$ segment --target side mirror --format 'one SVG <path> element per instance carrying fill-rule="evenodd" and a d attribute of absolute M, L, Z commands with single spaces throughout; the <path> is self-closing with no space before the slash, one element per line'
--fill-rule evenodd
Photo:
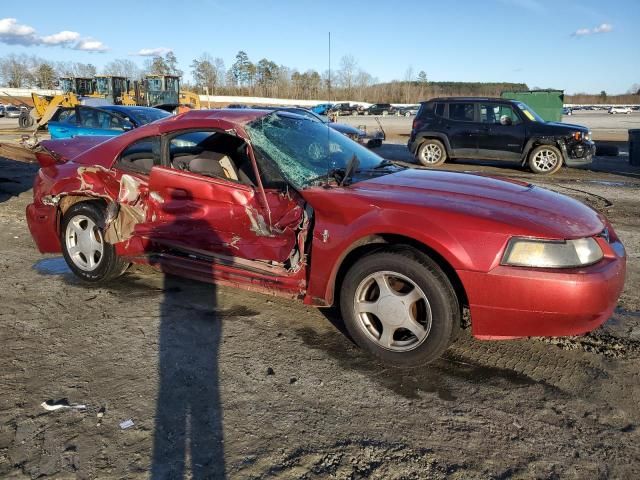
<path fill-rule="evenodd" d="M 122 127 L 123 130 L 125 131 L 129 131 L 133 129 L 133 125 L 129 123 L 124 123 Z"/>
<path fill-rule="evenodd" d="M 513 124 L 512 120 L 509 116 L 505 115 L 504 115 L 500 117 L 500 124 L 504 126 L 509 126 Z"/>

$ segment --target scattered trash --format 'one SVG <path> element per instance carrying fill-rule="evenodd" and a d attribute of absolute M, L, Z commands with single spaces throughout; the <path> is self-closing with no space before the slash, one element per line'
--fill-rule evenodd
<path fill-rule="evenodd" d="M 134 423 L 132 419 L 128 419 L 119 423 L 119 425 L 122 430 L 130 428 L 134 426 Z"/>
<path fill-rule="evenodd" d="M 96 426 L 101 426 L 102 420 L 106 411 L 106 408 L 103 406 L 98 410 L 97 415 L 96 414 L 98 420 Z"/>
<path fill-rule="evenodd" d="M 274 368 L 268 367 L 266 371 L 266 375 L 268 376 L 276 374 L 274 373 L 276 372 L 272 369 Z"/>
<path fill-rule="evenodd" d="M 72 409 L 83 410 L 87 408 L 85 404 L 70 404 L 66 398 L 55 401 L 53 400 L 48 400 L 42 403 L 41 405 L 45 410 L 50 411 L 54 411 L 62 409 Z"/>
<path fill-rule="evenodd" d="M 297 378 L 295 377 L 291 377 L 289 381 L 290 384 L 293 384 L 297 382 Z"/>

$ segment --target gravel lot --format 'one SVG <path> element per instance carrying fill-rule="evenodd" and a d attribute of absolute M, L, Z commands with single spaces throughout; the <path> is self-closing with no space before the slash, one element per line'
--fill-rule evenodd
<path fill-rule="evenodd" d="M 527 180 L 577 198 L 608 214 L 629 253 L 626 289 L 612 318 L 599 330 L 583 338 L 480 342 L 464 334 L 444 358 L 431 365 L 402 370 L 383 367 L 357 349 L 341 331 L 340 317 L 333 311 L 318 310 L 275 298 L 163 276 L 151 269 L 134 269 L 109 287 L 89 288 L 78 283 L 59 256 L 42 256 L 34 248 L 23 212 L 32 197 L 34 166 L 0 159 L 0 270 L 4 284 L 0 290 L 0 391 L 0 478 L 149 478 L 175 478 L 185 470 L 197 478 L 373 478 L 377 479 L 640 478 L 640 195 L 640 168 L 627 166 L 626 158 L 598 159 L 590 169 L 564 169 L 553 177 L 540 178 L 512 166 L 479 162 L 445 164 L 450 170 L 482 172 Z M 88 406 L 85 410 L 45 411 L 40 403 L 63 398 Z M 403 145 L 385 144 L 379 152 L 388 158 L 411 162 Z M 135 426 L 122 430 L 119 423 L 130 418 Z"/>

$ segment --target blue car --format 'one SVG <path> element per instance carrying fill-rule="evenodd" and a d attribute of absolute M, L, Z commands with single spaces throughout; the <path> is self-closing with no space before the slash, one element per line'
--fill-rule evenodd
<path fill-rule="evenodd" d="M 329 103 L 324 103 L 326 104 L 319 104 L 311 108 L 310 110 L 315 113 L 319 115 L 327 115 L 328 111 L 333 107 L 333 104 Z"/>
<path fill-rule="evenodd" d="M 67 109 L 59 109 L 48 123 L 48 129 L 52 139 L 61 139 L 79 136 L 116 136 L 130 130 L 171 115 L 167 112 L 156 108 L 134 106 L 136 107 L 109 105 L 98 107 L 83 106 Z"/>

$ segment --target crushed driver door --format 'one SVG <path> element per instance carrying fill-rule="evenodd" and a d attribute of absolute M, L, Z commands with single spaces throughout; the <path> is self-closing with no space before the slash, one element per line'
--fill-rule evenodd
<path fill-rule="evenodd" d="M 149 179 L 149 192 L 147 218 L 143 234 L 160 246 L 197 254 L 230 256 L 250 260 L 268 262 L 274 264 L 283 264 L 289 259 L 297 244 L 297 228 L 301 224 L 304 213 L 302 207 L 288 195 L 273 191 L 266 191 L 264 198 L 259 198 L 259 192 L 253 187 L 222 178 L 212 177 L 166 167 L 153 167 Z"/>

